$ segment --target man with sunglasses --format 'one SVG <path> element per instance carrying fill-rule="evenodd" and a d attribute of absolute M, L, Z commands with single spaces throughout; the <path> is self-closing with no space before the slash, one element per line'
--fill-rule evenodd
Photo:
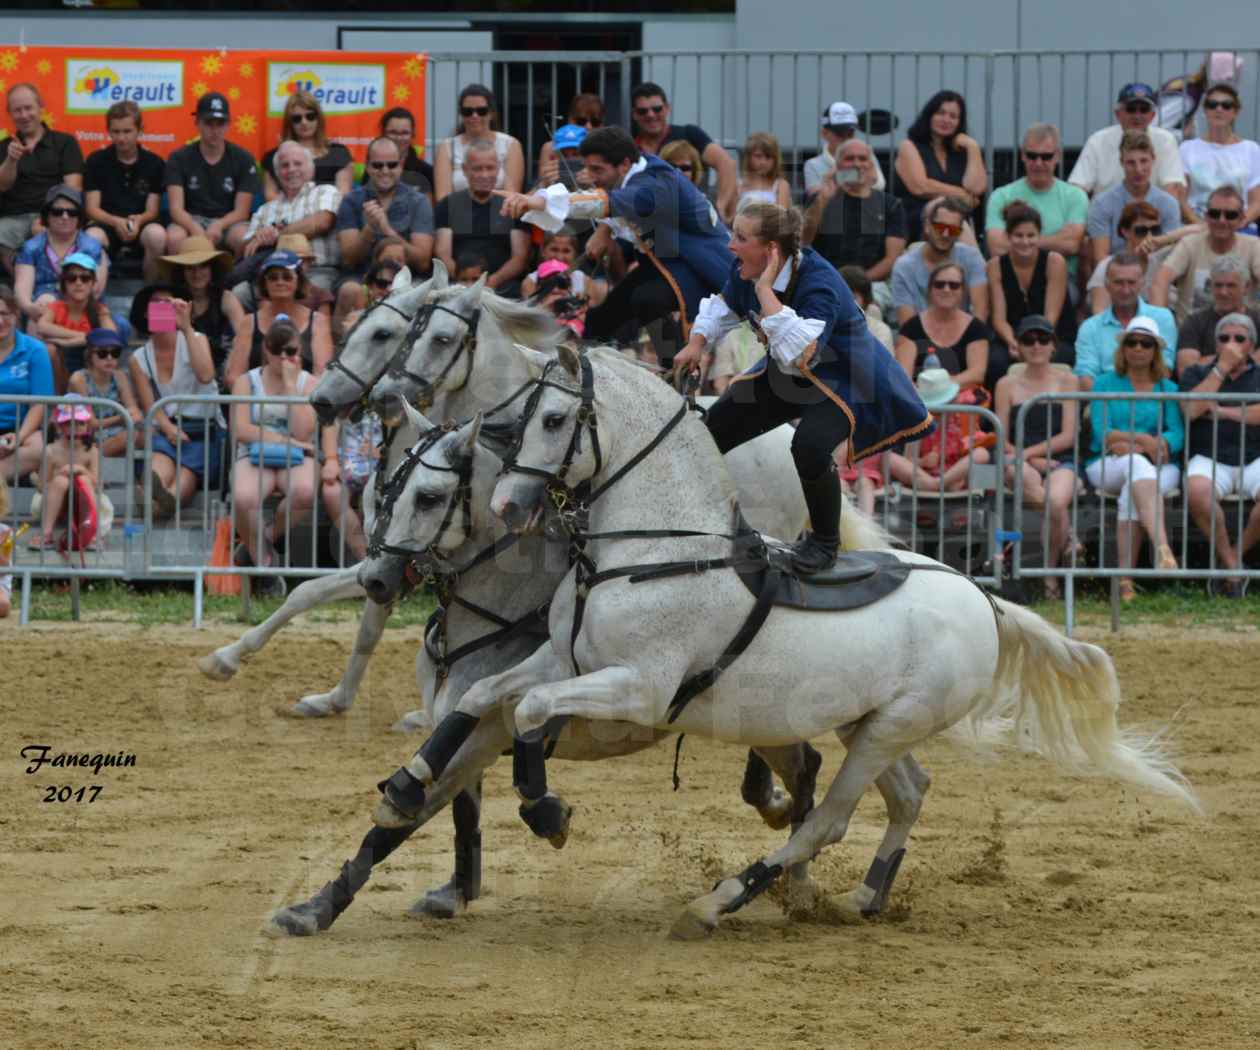
<path fill-rule="evenodd" d="M 1117 123 L 1095 132 L 1089 137 L 1067 180 L 1093 197 L 1118 185 L 1125 179 L 1119 156 L 1120 141 L 1127 131 L 1146 132 L 1150 137 L 1155 157 L 1153 183 L 1180 199 L 1185 190 L 1184 171 L 1176 140 L 1170 132 L 1154 125 L 1156 114 L 1156 93 L 1148 84 L 1138 82 L 1125 85 L 1119 92 L 1115 112 Z"/>
<path fill-rule="evenodd" d="M 6 96 L 8 113 L 14 130 L 0 141 L 0 266 L 11 272 L 15 255 L 27 239 L 39 232 L 39 213 L 46 194 L 54 187 L 63 184 L 82 190 L 84 164 L 81 150 L 74 136 L 50 129 L 42 118 L 43 102 L 35 85 L 20 82 L 9 88 Z"/>
<path fill-rule="evenodd" d="M 1205 213 L 1206 230 L 1191 233 L 1182 238 L 1160 266 L 1152 283 L 1150 298 L 1156 305 L 1167 305 L 1170 285 L 1176 281 L 1178 289 L 1175 311 L 1179 322 L 1184 321 L 1191 312 L 1208 307 L 1212 302 L 1211 275 L 1214 264 L 1219 260 L 1230 257 L 1240 260 L 1253 282 L 1260 282 L 1260 238 L 1238 233 L 1245 220 L 1245 204 L 1239 191 L 1232 186 L 1221 186 L 1209 196 Z"/>
<path fill-rule="evenodd" d="M 718 180 L 716 202 L 720 214 L 728 214 L 733 211 L 738 183 L 738 171 L 734 158 L 697 125 L 673 125 L 670 121 L 671 111 L 664 89 L 655 83 L 645 82 L 634 87 L 631 94 L 631 104 L 635 130 L 635 142 L 643 153 L 655 155 L 669 142 L 681 139 L 689 142 L 697 151 L 706 165 L 716 171 Z"/>
<path fill-rule="evenodd" d="M 1136 317 L 1150 318 L 1155 324 L 1163 344 L 1162 350 L 1170 373 L 1174 367 L 1177 342 L 1177 328 L 1172 312 L 1166 308 L 1149 304 L 1139 295 L 1144 275 L 1143 261 L 1139 256 L 1128 252 L 1114 254 L 1107 268 L 1106 285 L 1111 304 L 1103 311 L 1088 318 L 1081 326 L 1077 334 L 1075 363 L 1073 369 L 1084 391 L 1092 390 L 1096 377 L 1112 369 L 1118 337 Z"/>
<path fill-rule="evenodd" d="M 1096 195 L 1090 205 L 1087 218 L 1087 231 L 1095 260 L 1125 249 L 1125 240 L 1118 228 L 1125 206 L 1135 201 L 1143 201 L 1153 206 L 1159 212 L 1161 229 L 1166 236 L 1181 227 L 1181 209 L 1179 199 L 1154 185 L 1151 176 L 1155 161 L 1155 154 L 1151 136 L 1146 132 L 1137 131 L 1124 133 L 1119 148 L 1123 177 L 1121 183 Z"/>
<path fill-rule="evenodd" d="M 1250 268 L 1237 257 L 1227 255 L 1219 258 L 1211 266 L 1209 282 L 1212 300 L 1211 305 L 1190 314 L 1180 326 L 1176 367 L 1177 375 L 1181 376 L 1189 367 L 1214 354 L 1216 325 L 1228 314 L 1245 313 L 1260 327 L 1260 308 L 1247 305 L 1253 285 Z"/>
<path fill-rule="evenodd" d="M 892 268 L 892 300 L 898 325 L 902 325 L 928 308 L 928 288 L 931 271 L 939 264 L 948 261 L 956 264 L 963 270 L 965 286 L 961 306 L 982 322 L 989 318 L 988 280 L 984 260 L 976 247 L 958 242 L 963 230 L 964 217 L 971 210 L 965 201 L 944 197 L 929 203 L 925 213 L 924 241 L 916 243 L 899 256 Z"/>
<path fill-rule="evenodd" d="M 217 247 L 225 247 L 238 254 L 243 246 L 254 195 L 259 189 L 255 158 L 241 147 L 226 140 L 230 112 L 226 96 L 212 91 L 199 99 L 194 114 L 199 140 L 172 152 L 167 161 L 165 180 L 171 223 L 167 231 L 169 253 L 177 253 L 188 236 L 205 236 Z"/>

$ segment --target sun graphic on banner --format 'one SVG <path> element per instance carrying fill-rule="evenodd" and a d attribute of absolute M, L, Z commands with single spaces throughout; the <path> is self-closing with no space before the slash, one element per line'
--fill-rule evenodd
<path fill-rule="evenodd" d="M 257 129 L 257 123 L 255 117 L 249 114 L 245 114 L 237 118 L 235 125 L 236 130 L 243 135 L 249 135 L 254 133 Z"/>
<path fill-rule="evenodd" d="M 222 59 L 216 55 L 211 55 L 206 57 L 201 61 L 200 66 L 201 70 L 206 73 L 212 75 L 219 73 L 223 67 Z"/>
<path fill-rule="evenodd" d="M 410 96 L 410 91 L 408 87 L 404 85 L 398 85 L 393 90 L 392 95 L 394 100 L 400 102 L 406 101 Z"/>
<path fill-rule="evenodd" d="M 423 74 L 423 64 L 418 58 L 411 58 L 403 65 L 403 71 L 406 76 L 413 79 L 418 78 Z"/>
<path fill-rule="evenodd" d="M 41 111 L 41 118 L 43 122 L 47 127 L 51 128 L 55 127 L 55 118 L 51 111 L 45 109 Z"/>
<path fill-rule="evenodd" d="M 16 71 L 19 63 L 18 55 L 16 51 L 9 50 L 9 51 L 0 52 L 0 70 L 10 73 Z"/>
<path fill-rule="evenodd" d="M 239 100 L 240 96 L 240 89 L 234 86 L 228 89 L 227 94 L 229 99 L 233 101 Z"/>
<path fill-rule="evenodd" d="M 6 92 L 8 87 L 7 81 L 0 77 L 0 92 Z"/>
<path fill-rule="evenodd" d="M 207 93 L 209 89 L 208 85 L 204 82 L 198 81 L 192 85 L 192 90 L 194 94 L 198 99 Z"/>
<path fill-rule="evenodd" d="M 242 78 L 251 78 L 254 73 L 254 69 L 253 64 L 249 62 L 244 62 L 239 68 L 239 73 Z"/>
<path fill-rule="evenodd" d="M 39 74 L 45 76 L 52 72 L 52 65 L 47 59 L 42 59 L 37 64 L 36 69 Z"/>

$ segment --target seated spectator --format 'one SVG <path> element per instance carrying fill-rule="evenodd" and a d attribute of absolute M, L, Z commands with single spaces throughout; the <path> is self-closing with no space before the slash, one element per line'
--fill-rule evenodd
<path fill-rule="evenodd" d="M 131 327 L 148 341 L 129 358 L 130 381 L 146 417 L 159 399 L 174 396 L 218 395 L 213 359 L 207 338 L 193 329 L 191 304 L 175 297 L 170 286 L 150 285 L 141 290 L 132 302 Z M 169 402 L 154 415 L 151 445 L 153 511 L 156 517 L 168 517 L 194 497 L 199 486 L 213 492 L 220 483 L 223 420 L 217 405 L 209 402 Z M 138 474 L 144 462 L 137 461 Z"/>
<path fill-rule="evenodd" d="M 1069 364 L 1076 331 L 1074 311 L 1067 299 L 1068 267 L 1061 253 L 1042 247 L 1041 214 L 1018 199 L 1007 207 L 1004 215 L 1006 252 L 991 258 L 987 264 L 993 333 L 1007 346 L 1012 361 L 1022 361 L 1022 350 L 1016 333 L 1023 319 L 1029 316 L 1047 317 L 1055 328 L 1058 343 L 1063 347 L 1062 353 L 1056 345 L 1055 359 Z"/>
<path fill-rule="evenodd" d="M 989 341 L 986 326 L 962 307 L 964 276 L 962 266 L 947 260 L 934 266 L 929 276 L 928 308 L 901 324 L 895 351 L 897 359 L 909 376 L 914 379 L 925 369 L 943 369 L 962 387 L 984 385 L 989 364 Z"/>
<path fill-rule="evenodd" d="M 1241 99 L 1235 87 L 1227 82 L 1209 86 L 1201 106 L 1207 125 L 1201 137 L 1183 138 L 1179 150 L 1188 188 L 1186 203 L 1191 214 L 1202 220 L 1212 192 L 1221 187 L 1230 186 L 1237 190 L 1246 203 L 1246 215 L 1242 227 L 1260 220 L 1260 143 L 1236 135 L 1234 124 L 1241 109 Z"/>
<path fill-rule="evenodd" d="M 1119 231 L 1119 221 L 1125 206 L 1134 201 L 1146 201 L 1158 210 L 1162 232 L 1171 232 L 1180 226 L 1180 205 L 1178 199 L 1151 183 L 1151 175 L 1156 156 L 1150 138 L 1145 132 L 1129 132 L 1122 138 L 1120 147 L 1123 178 L 1120 184 L 1095 195 L 1088 212 L 1087 227 L 1094 258 L 1098 259 L 1123 249 L 1124 241 Z"/>
<path fill-rule="evenodd" d="M 916 379 L 916 387 L 924 404 L 937 419 L 936 429 L 926 437 L 909 445 L 905 454 L 889 454 L 889 467 L 892 477 L 902 484 L 923 491 L 950 492 L 964 490 L 968 485 L 971 465 L 988 463 L 990 455 L 983 443 L 984 437 L 967 414 L 940 412 L 949 404 L 962 401 L 963 387 L 958 376 L 952 376 L 942 368 L 925 368 Z"/>
<path fill-rule="evenodd" d="M 581 132 L 582 139 L 591 131 L 603 126 L 605 119 L 605 107 L 599 96 L 591 93 L 583 93 L 575 95 L 569 106 L 564 126 L 556 130 L 556 139 L 562 139 L 566 144 L 561 147 L 550 141 L 542 144 L 538 160 L 538 185 L 545 186 L 565 180 L 566 174 L 575 175 L 582 169 L 583 163 L 579 154 L 572 156 L 567 155 L 568 169 L 558 161 L 557 154 L 577 147 L 568 145 L 573 140 L 572 132 L 565 136 L 565 128 L 574 128 Z M 573 185 L 566 183 L 567 188 L 574 189 Z"/>
<path fill-rule="evenodd" d="M 64 185 L 81 191 L 84 165 L 81 150 L 73 135 L 51 130 L 42 118 L 43 102 L 35 85 L 19 82 L 9 88 L 6 95 L 8 114 L 14 130 L 12 135 L 0 143 L 3 159 L 0 163 L 0 265 L 11 270 L 18 251 L 27 240 L 38 233 L 39 213 L 48 193 L 57 186 Z"/>
<path fill-rule="evenodd" d="M 521 143 L 512 136 L 498 130 L 499 116 L 493 93 L 483 85 L 473 84 L 462 89 L 458 102 L 458 118 L 454 135 L 438 144 L 435 165 L 435 182 L 436 198 L 439 203 L 451 193 L 468 189 L 469 185 L 466 170 L 466 154 L 471 143 L 489 142 L 497 159 L 496 184 L 492 188 L 519 192 L 523 189 L 525 164 Z"/>
<path fill-rule="evenodd" d="M 454 283 L 470 286 L 474 284 L 484 276 L 488 274 L 488 265 L 485 258 L 475 251 L 466 250 L 456 256 L 454 278 Z"/>
<path fill-rule="evenodd" d="M 1189 462 L 1187 468 L 1187 495 L 1191 516 L 1205 537 L 1212 537 L 1219 562 L 1227 569 L 1238 569 L 1249 550 L 1260 540 L 1260 399 L 1250 404 L 1222 404 L 1211 401 L 1188 401 L 1183 404 L 1189 427 Z M 1241 312 L 1223 316 L 1215 330 L 1216 352 L 1212 357 L 1188 368 L 1182 378 L 1181 389 L 1198 394 L 1260 394 L 1260 370 L 1257 366 L 1257 329 L 1251 317 Z M 1236 547 L 1232 543 L 1220 499 L 1235 493 L 1254 503 Z M 1242 597 L 1244 586 L 1240 579 L 1226 579 L 1216 590 L 1225 597 Z M 1209 581 L 1210 592 L 1217 581 Z"/>
<path fill-rule="evenodd" d="M 1147 303 L 1139 294 L 1142 278 L 1143 265 L 1140 256 L 1121 252 L 1112 257 L 1106 272 L 1106 286 L 1111 305 L 1100 313 L 1089 318 L 1081 325 L 1077 335 L 1074 373 L 1079 377 L 1081 390 L 1091 390 L 1097 378 L 1114 367 L 1116 343 L 1136 317 L 1151 318 L 1159 333 L 1164 362 L 1161 375 L 1171 375 L 1175 360 L 1177 333 L 1172 311 Z"/>
<path fill-rule="evenodd" d="M 1119 494 L 1117 517 L 1117 549 L 1119 568 L 1135 567 L 1144 531 L 1155 551 L 1156 567 L 1173 572 L 1178 567 L 1168 542 L 1162 494 L 1175 488 L 1181 475 L 1176 461 L 1184 443 L 1184 426 L 1180 408 L 1175 402 L 1104 400 L 1091 402 L 1091 454 L 1085 473 L 1096 490 Z M 1170 379 L 1161 328 L 1151 317 L 1137 316 L 1118 334 L 1111 369 L 1099 375 L 1092 388 L 1096 393 L 1175 392 L 1178 386 Z M 1131 578 L 1120 579 L 1120 598 L 1128 603 L 1137 595 Z"/>
<path fill-rule="evenodd" d="M 1161 264 L 1171 251 L 1171 245 L 1191 227 L 1182 227 L 1173 234 L 1164 234 L 1161 224 L 1159 212 L 1154 206 L 1144 201 L 1135 201 L 1125 206 L 1120 216 L 1118 229 L 1125 245 L 1123 251 L 1136 257 L 1143 269 L 1141 292 L 1143 298 L 1150 302 L 1150 291 Z M 1087 284 L 1090 312 L 1096 315 L 1112 304 L 1106 286 L 1106 276 L 1113 254 L 1109 252 L 1096 266 Z M 1175 301 L 1177 290 L 1172 287 L 1169 301 Z"/>
<path fill-rule="evenodd" d="M 1248 290 L 1252 287 L 1250 269 L 1238 258 L 1227 255 L 1215 260 L 1210 271 L 1211 305 L 1189 315 L 1179 328 L 1176 367 L 1177 376 L 1182 377 L 1189 367 L 1215 355 L 1217 325 L 1227 315 L 1241 313 L 1248 315 L 1256 325 L 1260 327 L 1260 309 L 1247 305 Z"/>
<path fill-rule="evenodd" d="M 1051 358 L 1058 345 L 1053 323 L 1047 317 L 1029 314 L 1020 321 L 1015 331 L 1024 368 L 1007 374 L 998 382 L 995 394 L 995 410 L 1007 439 L 1005 481 L 1012 486 L 1017 466 L 1022 472 L 1024 501 L 1031 506 L 1046 508 L 1042 536 L 1048 569 L 1057 566 L 1071 543 L 1069 508 L 1077 487 L 1076 457 L 1077 407 L 1076 401 L 1047 401 L 1030 408 L 1025 418 L 1023 463 L 1016 463 L 1016 421 L 1023 404 L 1038 394 L 1065 394 L 1077 392 L 1076 379 L 1063 369 L 1051 368 Z M 1049 576 L 1044 581 L 1045 597 L 1055 599 L 1060 596 L 1059 579 Z"/>
<path fill-rule="evenodd" d="M 860 141 L 855 138 L 858 126 L 857 113 L 848 102 L 838 101 L 833 103 L 823 112 L 821 133 L 823 146 L 822 152 L 806 161 L 803 167 L 805 200 L 810 202 L 823 183 L 831 179 L 835 172 L 843 147 L 851 141 Z M 872 188 L 881 192 L 886 189 L 886 180 L 878 160 L 871 150 L 870 155 L 873 168 Z"/>
<path fill-rule="evenodd" d="M 684 139 L 678 139 L 665 145 L 660 152 L 659 157 L 684 174 L 688 180 L 704 192 L 708 173 L 700 154 L 692 144 Z"/>
<path fill-rule="evenodd" d="M 737 199 L 734 211 L 727 218 L 728 222 L 733 220 L 734 213 L 747 203 L 762 202 L 777 204 L 785 208 L 791 206 L 791 191 L 787 182 L 782 176 L 782 156 L 777 138 L 766 132 L 757 132 L 749 136 L 745 143 L 742 155 L 741 174 L 737 189 Z"/>
<path fill-rule="evenodd" d="M 392 288 L 395 277 L 403 269 L 403 264 L 391 258 L 386 258 L 373 263 L 366 276 L 364 285 L 369 306 L 387 297 Z M 363 311 L 356 311 L 346 317 L 346 328 L 348 332 L 362 316 Z"/>
<path fill-rule="evenodd" d="M 578 237 L 571 228 L 565 226 L 559 230 L 545 233 L 541 255 L 540 264 L 550 261 L 560 261 L 564 266 L 568 277 L 571 294 L 595 305 L 602 301 L 607 292 L 606 281 L 591 278 L 576 266 L 579 260 Z M 538 288 L 539 270 L 535 268 L 522 282 L 521 295 L 527 298 L 534 295 Z"/>
<path fill-rule="evenodd" d="M 231 266 L 231 253 L 214 248 L 207 238 L 199 235 L 185 239 L 179 254 L 161 257 L 163 283 L 174 287 L 176 296 L 191 302 L 193 329 L 207 337 L 215 364 L 216 374 L 221 375 L 236 333 L 246 326 L 245 312 L 239 300 L 224 285 Z"/>
<path fill-rule="evenodd" d="M 434 239 L 434 212 L 426 196 L 410 186 L 400 183 L 401 162 L 397 144 L 390 138 L 377 138 L 367 147 L 368 184 L 357 187 L 343 198 L 337 211 L 336 228 L 342 268 L 346 276 L 336 290 L 335 328 L 339 333 L 344 327 L 338 320 L 354 310 L 362 309 L 366 301 L 361 279 L 370 264 L 371 253 L 379 239 L 403 240 L 408 266 L 415 277 L 426 275 L 430 271 Z"/>
<path fill-rule="evenodd" d="M 968 206 L 962 200 L 943 198 L 928 205 L 923 242 L 914 244 L 898 257 L 892 268 L 892 301 L 898 324 L 903 324 L 927 307 L 929 276 L 935 267 L 946 261 L 955 262 L 965 274 L 961 306 L 982 322 L 989 318 L 988 283 L 984 260 L 979 251 L 971 245 L 959 243 Z"/>
<path fill-rule="evenodd" d="M 88 333 L 95 328 L 116 329 L 115 324 L 106 306 L 98 301 L 95 293 L 96 261 L 84 254 L 73 254 L 64 261 L 59 278 L 57 299 L 49 304 L 36 325 L 36 333 L 48 349 L 53 365 L 55 382 L 58 393 L 65 393 L 70 374 L 83 366 Z"/>
<path fill-rule="evenodd" d="M 546 144 L 548 159 L 545 166 L 540 167 L 538 185 L 543 188 L 554 183 L 560 183 L 572 192 L 587 183 L 580 147 L 587 134 L 586 128 L 578 125 L 564 125 L 556 130 L 554 140 Z"/>
<path fill-rule="evenodd" d="M 436 253 L 450 272 L 456 272 L 455 258 L 466 251 L 473 251 L 485 258 L 489 272 L 487 286 L 503 294 L 513 294 L 520 287 L 519 280 L 527 271 L 531 248 L 531 238 L 524 224 L 501 215 L 500 202 L 493 194 L 499 175 L 499 161 L 491 140 L 476 140 L 468 144 L 463 159 L 467 188 L 458 190 L 439 200 L 434 221 L 436 229 Z"/>
<path fill-rule="evenodd" d="M 315 263 L 315 254 L 310 242 L 304 234 L 282 234 L 277 241 L 275 250 L 295 254 L 301 263 L 304 273 Z M 321 314 L 331 325 L 335 297 L 328 291 L 309 280 L 306 284 L 306 294 L 299 301 Z M 400 240 L 385 240 L 378 243 L 373 252 L 373 259 L 378 260 L 384 257 L 396 257 L 400 268 L 405 265 L 406 245 Z"/>
<path fill-rule="evenodd" d="M 307 91 L 298 90 L 290 94 L 283 111 L 281 141 L 277 147 L 264 154 L 261 161 L 264 197 L 269 203 L 282 194 L 282 188 L 279 180 L 278 153 L 285 143 L 291 142 L 305 149 L 311 161 L 311 174 L 307 180 L 318 186 L 328 186 L 335 189 L 337 201 L 354 187 L 354 162 L 349 150 L 340 142 L 330 142 L 327 136 L 325 115 L 317 99 Z M 307 230 L 296 231 L 310 234 Z"/>
<path fill-rule="evenodd" d="M 45 230 L 24 243 L 16 259 L 14 288 L 22 311 L 32 321 L 38 321 L 55 297 L 64 260 L 78 253 L 90 259 L 96 264 L 95 295 L 103 296 L 108 276 L 108 261 L 98 241 L 83 231 L 83 198 L 80 191 L 70 186 L 57 186 L 49 191 L 40 214 Z"/>
<path fill-rule="evenodd" d="M 126 419 L 130 418 L 135 427 L 134 433 L 137 447 L 141 446 L 143 437 L 140 426 L 143 420 L 133 388 L 126 374 L 120 370 L 121 357 L 125 348 L 121 336 L 113 328 L 95 328 L 87 334 L 86 366 L 73 374 L 68 383 L 69 392 L 87 398 L 100 398 L 112 400 L 124 408 L 125 414 L 113 412 L 104 406 L 92 405 L 100 452 L 107 457 L 124 456 L 127 449 Z"/>
<path fill-rule="evenodd" d="M 243 246 L 254 196 L 259 188 L 254 159 L 247 151 L 225 139 L 230 113 L 227 99 L 220 93 L 212 92 L 202 96 L 198 101 L 194 116 L 199 139 L 171 153 L 167 160 L 165 182 L 171 223 L 167 230 L 167 249 L 178 253 L 186 237 L 204 235 L 214 246 L 222 246 L 238 255 Z"/>
<path fill-rule="evenodd" d="M 802 240 L 806 246 L 811 246 L 837 269 L 852 265 L 860 266 L 870 282 L 887 283 L 907 243 L 906 219 L 901 200 L 874 188 L 873 180 L 876 170 L 870 145 L 860 140 L 851 139 L 839 149 L 833 176 L 820 183 L 805 216 Z"/>
<path fill-rule="evenodd" d="M 15 530 L 3 521 L 10 514 L 10 504 L 9 489 L 2 472 L 0 472 L 0 619 L 7 618 L 11 610 L 12 574 L 2 571 L 11 565 L 16 537 Z"/>
<path fill-rule="evenodd" d="M 880 308 L 873 298 L 873 284 L 866 271 L 861 266 L 852 264 L 838 268 L 839 272 L 864 313 L 867 325 L 872 334 L 890 353 L 894 351 L 894 343 L 891 329 L 883 320 Z"/>
<path fill-rule="evenodd" d="M 340 253 L 334 228 L 342 196 L 336 185 L 317 182 L 315 162 L 309 148 L 289 139 L 269 155 L 274 165 L 277 191 L 252 217 L 245 235 L 243 255 L 249 257 L 274 248 L 280 236 L 287 234 L 303 234 L 309 242 L 316 260 L 306 275 L 309 281 L 331 292 L 339 274 Z"/>
<path fill-rule="evenodd" d="M 1177 283 L 1176 316 L 1182 322 L 1192 311 L 1204 309 L 1211 304 L 1210 274 L 1215 261 L 1225 257 L 1235 257 L 1247 267 L 1253 283 L 1260 282 L 1260 238 L 1238 233 L 1245 214 L 1242 196 L 1231 186 L 1224 186 L 1211 193 L 1205 213 L 1207 229 L 1191 233 L 1180 240 L 1160 266 L 1152 285 L 1150 299 L 1156 305 L 1168 305 L 1170 284 Z"/>
<path fill-rule="evenodd" d="M 380 136 L 393 140 L 397 146 L 403 159 L 401 182 L 415 189 L 428 198 L 431 205 L 434 201 L 434 170 L 432 165 L 418 156 L 414 147 L 415 117 L 410 111 L 402 107 L 396 107 L 386 111 L 381 117 L 379 126 Z M 360 183 L 365 185 L 370 177 L 366 167 Z"/>
<path fill-rule="evenodd" d="M 588 303 L 586 298 L 577 294 L 574 289 L 574 275 L 560 259 L 551 259 L 542 263 L 537 272 L 539 277 L 537 291 L 528 300 L 529 304 L 550 311 L 563 327 L 570 328 L 578 338 L 583 337 Z"/>
<path fill-rule="evenodd" d="M 309 288 L 299 258 L 291 253 L 276 251 L 264 260 L 254 289 L 258 307 L 236 331 L 233 348 L 224 370 L 224 382 L 230 389 L 246 371 L 259 368 L 265 363 L 264 350 L 266 334 L 279 317 L 284 316 L 298 329 L 302 367 L 316 376 L 321 375 L 333 353 L 330 325 L 325 317 L 302 302 Z"/>
<path fill-rule="evenodd" d="M 265 567 L 279 563 L 276 547 L 283 546 L 294 525 L 306 520 L 315 504 L 316 420 L 310 404 L 237 403 L 232 406 L 233 430 L 237 457 L 232 469 L 232 497 L 235 528 L 245 550 L 237 553 L 237 564 Z M 307 396 L 315 388 L 315 378 L 301 366 L 302 340 L 298 329 L 287 317 L 276 317 L 264 339 L 263 363 L 234 379 L 232 395 L 263 397 Z M 277 444 L 303 452 L 302 462 L 279 468 L 267 466 L 258 445 Z M 254 582 L 262 594 L 272 595 L 285 593 L 280 577 L 262 577 Z M 263 506 L 273 493 L 283 496 L 268 527 L 263 520 Z"/>
<path fill-rule="evenodd" d="M 966 102 L 957 91 L 944 90 L 936 93 L 924 106 L 898 149 L 895 165 L 898 187 L 897 193 L 904 203 L 908 225 L 909 241 L 913 243 L 924 237 L 925 205 L 944 195 L 965 205 L 960 217 L 966 221 L 978 205 L 988 186 L 988 178 L 979 146 L 967 132 Z"/>
<path fill-rule="evenodd" d="M 1184 173 L 1176 140 L 1170 132 L 1155 125 L 1157 95 L 1148 84 L 1131 82 L 1120 89 L 1115 110 L 1117 122 L 1090 135 L 1067 180 L 1095 197 L 1119 185 L 1125 179 L 1119 152 L 1123 136 L 1128 132 L 1148 134 L 1154 154 L 1154 171 L 1151 177 L 1156 186 L 1173 195 L 1185 193 Z"/>
<path fill-rule="evenodd" d="M 33 535 L 27 544 L 31 550 L 57 550 L 59 545 L 54 531 L 66 512 L 69 493 L 76 478 L 83 477 L 93 492 L 100 491 L 99 453 L 93 431 L 93 414 L 89 405 L 64 403 L 52 410 L 54 430 L 47 448 L 47 453 L 36 480 L 37 486 L 43 495 L 41 511 L 41 533 Z"/>
<path fill-rule="evenodd" d="M 20 313 L 15 293 L 6 286 L 0 284 L 0 399 L 12 395 L 52 397 L 55 393 L 52 363 L 43 343 L 17 330 Z M 43 405 L 28 406 L 0 400 L 0 477 L 11 479 L 24 477 L 39 466 L 44 445 L 42 430 L 45 410 Z"/>
<path fill-rule="evenodd" d="M 158 258 L 166 251 L 166 229 L 158 220 L 165 168 L 163 158 L 139 145 L 142 120 L 140 108 L 134 101 L 121 101 L 110 106 L 106 113 L 106 124 L 111 145 L 93 153 L 86 160 L 84 180 L 84 212 L 90 223 L 86 230 L 115 258 L 129 249 L 142 251 L 145 279 L 151 281 L 158 279 Z"/>
<path fill-rule="evenodd" d="M 331 520 L 336 523 L 348 557 L 343 561 L 350 564 L 363 560 L 366 555 L 366 542 L 363 523 L 362 496 L 368 480 L 377 466 L 383 434 L 380 418 L 367 410 L 356 423 L 347 418 L 322 429 L 321 438 L 324 460 L 321 470 L 321 496 L 323 505 Z"/>
<path fill-rule="evenodd" d="M 731 214 L 735 203 L 737 187 L 737 171 L 735 161 L 726 150 L 697 125 L 674 125 L 670 122 L 671 110 L 664 89 L 654 83 L 646 82 L 633 87 L 631 94 L 631 107 L 634 125 L 631 130 L 642 153 L 659 155 L 666 144 L 681 139 L 688 141 L 698 153 L 705 165 L 717 172 L 716 206 L 720 215 Z"/>
<path fill-rule="evenodd" d="M 1057 178 L 1056 173 L 1061 157 L 1060 130 L 1053 124 L 1039 123 L 1030 126 L 1025 133 L 1020 152 L 1026 174 L 1023 178 L 995 190 L 988 199 L 986 214 L 986 245 L 991 256 L 1002 256 L 1008 251 L 1007 231 L 1004 216 L 1006 209 L 1017 200 L 1037 211 L 1040 218 L 1039 248 L 1060 254 L 1067 262 L 1070 288 L 1077 271 L 1077 260 L 1083 246 L 1089 200 L 1082 189 Z"/>

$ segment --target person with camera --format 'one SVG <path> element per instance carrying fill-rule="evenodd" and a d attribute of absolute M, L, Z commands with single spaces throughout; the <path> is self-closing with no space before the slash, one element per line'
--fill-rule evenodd
<path fill-rule="evenodd" d="M 541 264 L 537 271 L 536 289 L 529 301 L 533 305 L 543 307 L 553 313 L 560 324 L 571 329 L 580 339 L 584 334 L 584 324 L 588 301 L 578 288 L 577 279 L 586 277 L 579 271 L 569 271 L 564 262 L 558 259 L 549 259 Z"/>

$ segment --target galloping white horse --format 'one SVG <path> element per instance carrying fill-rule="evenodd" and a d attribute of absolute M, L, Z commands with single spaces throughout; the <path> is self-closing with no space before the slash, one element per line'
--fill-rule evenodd
<path fill-rule="evenodd" d="M 782 746 L 834 731 L 846 745 L 847 755 L 825 798 L 784 846 L 693 902 L 673 927 L 677 937 L 701 936 L 772 883 L 782 872 L 842 838 L 862 793 L 873 782 L 897 802 L 867 881 L 850 895 L 849 906 L 862 909 L 887 892 L 918 810 L 914 788 L 900 763 L 916 744 L 959 722 L 1010 714 L 1011 740 L 1071 769 L 1105 774 L 1197 806 L 1195 796 L 1155 739 L 1140 739 L 1116 725 L 1120 691 L 1111 660 L 1101 648 L 1065 638 L 1032 612 L 991 597 L 953 571 L 912 571 L 901 589 L 865 608 L 837 616 L 776 608 L 729 672 L 670 718 L 671 703 L 683 682 L 713 667 L 748 616 L 755 600 L 731 570 L 664 576 L 638 584 L 623 576 L 584 587 L 580 604 L 576 568 L 563 582 L 550 607 L 551 642 L 521 664 L 468 689 L 454 711 L 477 726 L 514 699 L 516 731 L 531 734 L 561 715 L 696 733 L 745 745 Z M 495 490 L 492 509 L 518 529 L 539 521 L 548 491 L 589 480 L 600 494 L 589 506 L 588 554 L 601 571 L 653 563 L 699 562 L 729 556 L 734 491 L 709 434 L 689 413 L 678 420 L 679 396 L 616 355 L 595 351 L 584 357 L 561 347 L 558 363 L 548 366 L 522 420 L 519 444 Z M 412 819 L 390 804 L 388 792 L 374 815 L 382 829 L 408 825 Z M 625 537 L 625 531 L 682 528 L 711 535 L 668 539 Z M 423 786 L 434 782 L 422 750 L 406 769 Z M 917 567 L 938 565 L 929 558 L 901 551 L 895 557 Z M 669 439 L 622 473 L 672 423 Z"/>

